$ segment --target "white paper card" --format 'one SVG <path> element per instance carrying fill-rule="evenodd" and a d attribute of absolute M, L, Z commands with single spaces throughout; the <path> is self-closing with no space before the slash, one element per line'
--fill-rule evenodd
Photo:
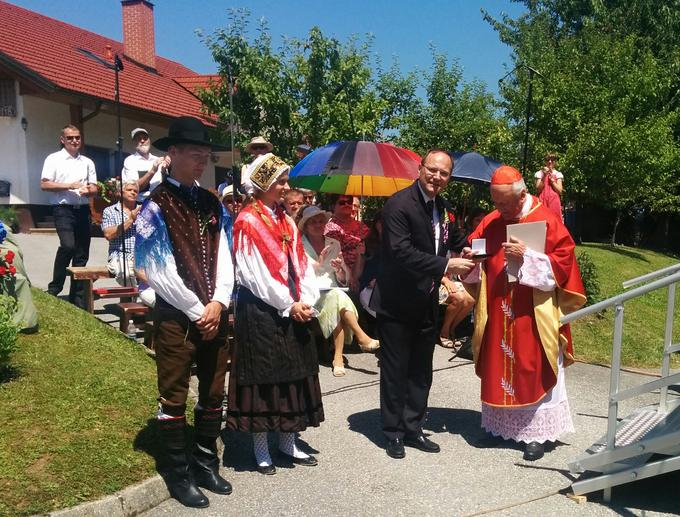
<path fill-rule="evenodd" d="M 524 243 L 530 249 L 541 253 L 545 253 L 546 225 L 546 221 L 539 221 L 535 222 L 506 225 L 506 239 L 508 243 L 511 237 L 515 237 Z M 509 260 L 507 264 L 508 279 L 511 283 L 516 281 L 520 266 L 519 262 Z"/>
<path fill-rule="evenodd" d="M 475 254 L 486 254 L 486 239 L 482 238 L 477 238 L 479 239 L 472 239 L 471 244 L 472 253 Z"/>

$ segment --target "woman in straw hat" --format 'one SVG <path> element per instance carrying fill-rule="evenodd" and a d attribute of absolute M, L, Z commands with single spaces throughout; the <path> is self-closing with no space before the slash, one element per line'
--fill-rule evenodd
<path fill-rule="evenodd" d="M 239 284 L 235 313 L 236 342 L 232 354 L 232 368 L 229 381 L 227 427 L 234 430 L 252 433 L 257 470 L 264 474 L 274 474 L 276 470 L 269 452 L 267 433 L 273 430 L 279 432 L 279 450 L 288 460 L 297 465 L 314 466 L 318 461 L 296 448 L 295 433 L 303 431 L 309 426 L 318 426 L 324 419 L 318 375 L 318 362 L 315 344 L 307 323 L 317 314 L 314 307 L 319 295 L 311 262 L 307 258 L 295 224 L 279 205 L 286 188 L 290 167 L 272 153 L 257 158 L 249 168 L 243 182 L 243 187 L 251 196 L 239 214 L 234 226 L 236 273 Z"/>
<path fill-rule="evenodd" d="M 358 312 L 350 297 L 338 287 L 347 285 L 349 273 L 343 261 L 339 241 L 329 238 L 324 238 L 324 228 L 331 214 L 315 206 L 309 206 L 304 209 L 301 220 L 298 224 L 305 250 L 314 267 L 318 286 L 322 292 L 319 300 L 315 306 L 319 312 L 318 319 L 321 330 L 325 338 L 333 337 L 334 351 L 332 370 L 334 376 L 339 377 L 346 375 L 344 366 L 343 351 L 344 346 L 351 343 L 355 334 L 361 350 L 374 351 L 379 347 L 379 343 L 366 334 L 358 323 Z"/>

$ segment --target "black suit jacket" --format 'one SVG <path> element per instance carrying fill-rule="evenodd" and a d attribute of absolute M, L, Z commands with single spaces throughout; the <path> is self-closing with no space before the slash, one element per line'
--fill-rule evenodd
<path fill-rule="evenodd" d="M 466 243 L 465 237 L 454 222 L 448 223 L 448 240 L 444 242 L 444 210 L 452 211 L 450 205 L 438 195 L 435 199 L 435 205 L 439 213 L 440 225 L 440 243 L 438 252 L 435 252 L 434 233 L 430 217 L 417 180 L 411 186 L 396 193 L 386 203 L 383 210 L 383 230 L 381 262 L 376 285 L 370 304 L 371 308 L 380 316 L 396 319 L 410 323 L 416 323 L 431 319 L 436 310 L 439 284 L 447 266 L 446 254 L 448 250 L 459 252 Z"/>

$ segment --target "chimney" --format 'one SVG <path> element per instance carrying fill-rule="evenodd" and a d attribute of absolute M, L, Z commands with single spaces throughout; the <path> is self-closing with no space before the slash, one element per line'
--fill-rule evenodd
<path fill-rule="evenodd" d="M 155 44 L 153 10 L 153 5 L 150 1 L 144 0 L 122 0 L 123 39 L 124 47 L 124 52 L 127 57 L 141 64 L 150 68 L 155 69 Z"/>

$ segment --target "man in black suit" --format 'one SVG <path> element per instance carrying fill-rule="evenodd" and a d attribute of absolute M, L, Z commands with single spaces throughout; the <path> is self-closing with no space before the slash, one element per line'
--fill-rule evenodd
<path fill-rule="evenodd" d="M 377 312 L 377 326 L 381 349 L 381 385 L 380 394 L 382 426 L 388 440 L 387 454 L 395 459 L 405 457 L 404 444 L 428 452 L 439 452 L 439 446 L 424 436 L 422 430 L 432 378 L 432 362 L 438 327 L 438 288 L 444 273 L 465 274 L 475 265 L 473 261 L 460 258 L 447 258 L 447 251 L 460 251 L 465 244 L 465 237 L 448 215 L 450 206 L 438 195 L 448 183 L 453 167 L 453 160 L 445 150 L 433 149 L 425 155 L 419 168 L 419 179 L 409 187 L 393 195 L 383 207 L 382 265 L 370 306 Z"/>

